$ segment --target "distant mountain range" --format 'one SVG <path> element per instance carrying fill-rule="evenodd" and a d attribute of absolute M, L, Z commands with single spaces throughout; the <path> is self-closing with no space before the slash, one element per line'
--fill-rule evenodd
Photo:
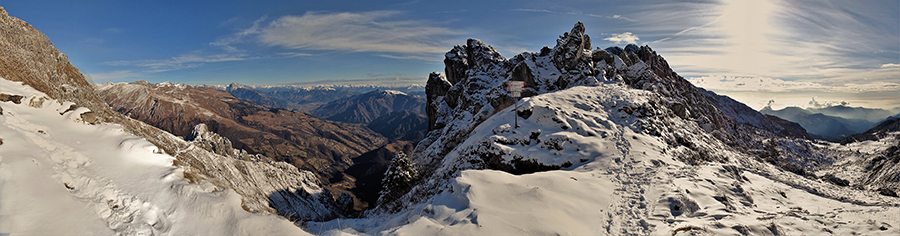
<path fill-rule="evenodd" d="M 819 108 L 807 108 L 805 109 L 813 113 L 820 113 L 825 115 L 839 117 L 847 119 L 860 119 L 867 120 L 874 123 L 878 123 L 888 117 L 891 116 L 900 114 L 900 106 L 889 110 L 873 108 L 855 107 L 851 107 L 843 105 L 838 105 L 836 106 L 831 106 Z"/>
<path fill-rule="evenodd" d="M 376 90 L 370 92 L 329 102 L 310 111 L 310 115 L 330 120 L 351 123 L 359 123 L 366 124 L 382 116 L 395 111 L 410 111 L 424 113 L 425 105 L 425 98 L 422 96 L 414 96 L 399 91 L 391 90 Z"/>
<path fill-rule="evenodd" d="M 767 106 L 760 110 L 761 113 L 776 116 L 780 118 L 800 124 L 810 135 L 816 138 L 831 141 L 838 141 L 851 135 L 864 132 L 890 116 L 897 113 L 888 110 L 857 107 L 851 107 L 841 105 L 819 108 L 810 108 L 788 107 L 778 110 L 774 110 Z M 893 110 L 900 110 L 900 108 L 896 108 Z"/>
<path fill-rule="evenodd" d="M 263 86 L 245 85 L 233 83 L 227 86 L 212 86 L 227 92 L 238 98 L 249 100 L 259 104 L 295 111 L 308 112 L 326 103 L 336 100 L 377 90 L 393 90 L 398 91 L 412 95 L 420 95 L 424 94 L 424 87 L 420 86 L 391 87 L 367 85 L 345 85 L 323 86 L 293 86 L 289 85 L 269 86 Z"/>
<path fill-rule="evenodd" d="M 386 144 L 384 138 L 361 125 L 336 122 L 324 120 L 299 112 L 258 105 L 246 100 L 238 99 L 228 93 L 208 87 L 168 83 L 152 84 L 144 81 L 129 83 L 108 83 L 96 85 L 96 91 L 112 108 L 120 113 L 183 137 L 190 136 L 195 125 L 202 123 L 206 124 L 210 130 L 231 140 L 235 148 L 246 150 L 251 153 L 262 154 L 277 161 L 284 161 L 303 169 L 312 170 L 325 180 L 331 179 L 352 164 L 351 158 Z"/>
<path fill-rule="evenodd" d="M 884 138 L 888 136 L 888 132 L 900 131 L 900 116 L 893 116 L 886 119 L 882 122 L 878 124 L 874 127 L 864 132 L 852 135 L 841 140 L 841 143 L 844 144 L 862 141 L 873 140 L 878 140 Z"/>

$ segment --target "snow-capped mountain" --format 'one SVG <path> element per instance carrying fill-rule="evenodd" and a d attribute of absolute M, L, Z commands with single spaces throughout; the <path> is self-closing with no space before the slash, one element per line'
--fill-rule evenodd
<path fill-rule="evenodd" d="M 421 95 L 424 88 L 420 85 L 414 85 L 399 87 L 394 87 L 371 85 L 327 85 L 309 86 L 287 85 L 264 86 L 258 85 L 245 85 L 233 83 L 227 86 L 220 86 L 215 88 L 226 91 L 239 98 L 250 100 L 260 104 L 291 110 L 304 112 L 308 112 L 320 106 L 332 101 L 370 92 L 377 90 L 394 90 L 413 95 Z"/>
<path fill-rule="evenodd" d="M 316 235 L 516 235 L 818 235 L 825 234 L 900 235 L 900 167 L 898 161 L 900 133 L 891 128 L 877 131 L 876 139 L 842 144 L 812 140 L 798 124 L 759 113 L 736 101 L 696 87 L 677 75 L 663 58 L 646 45 L 593 49 L 582 23 L 558 38 L 556 46 L 507 58 L 475 38 L 445 54 L 445 73 L 431 73 L 426 89 L 427 135 L 407 158 L 396 156 L 382 179 L 392 187 L 382 191 L 378 206 L 357 219 L 336 218 L 349 206 L 347 194 L 335 200 L 312 173 L 284 163 L 259 161 L 232 145 L 240 140 L 227 138 L 208 124 L 195 124 L 182 138 L 115 112 L 106 105 L 72 65 L 36 29 L 0 10 L 0 121 L 0 234 L 52 234 L 231 235 L 235 234 Z M 527 82 L 523 99 L 515 99 L 503 87 L 509 79 Z M 376 166 L 387 162 L 382 154 L 359 158 Z M 359 176 L 373 176 L 381 169 L 360 167 Z M 171 90 L 188 88 L 177 83 L 154 84 Z"/>
<path fill-rule="evenodd" d="M 900 200 L 882 189 L 897 190 L 897 180 L 865 181 L 861 173 L 872 173 L 856 161 L 896 149 L 897 132 L 876 143 L 856 143 L 854 147 L 811 140 L 800 125 L 762 114 L 738 102 L 691 85 L 670 69 L 666 61 L 647 46 L 591 50 L 590 40 L 580 23 L 559 38 L 555 47 L 506 59 L 485 43 L 472 39 L 446 53 L 445 73 L 432 73 L 426 86 L 429 133 L 411 155 L 415 168 L 398 174 L 415 177 L 407 183 L 412 187 L 391 189 L 383 195 L 379 206 L 362 219 L 307 223 L 312 233 L 389 234 L 413 235 L 440 234 L 674 235 L 689 234 L 735 235 L 834 234 L 900 234 Z M 525 97 L 518 101 L 503 89 L 508 80 L 526 81 Z M 880 175 L 895 178 L 900 172 L 891 170 Z M 849 169 L 855 170 L 856 176 L 840 174 Z M 519 127 L 513 125 L 517 115 Z"/>
<path fill-rule="evenodd" d="M 319 117 L 330 120 L 343 122 L 368 124 L 372 121 L 382 116 L 395 111 L 405 111 L 424 112 L 424 105 L 425 101 L 424 97 L 410 95 L 399 91 L 391 90 L 375 90 L 370 92 L 332 101 L 325 104 L 311 111 L 310 114 Z"/>
<path fill-rule="evenodd" d="M 339 215 L 338 208 L 327 191 L 322 188 L 314 174 L 286 164 L 241 160 L 217 154 L 204 148 L 215 142 L 197 143 L 216 139 L 198 130 L 196 142 L 190 142 L 154 127 L 116 113 L 94 92 L 94 88 L 66 59 L 43 34 L 24 21 L 11 16 L 0 6 L 0 62 L 0 111 L 0 171 L 0 234 L 159 234 L 166 235 L 266 233 L 275 234 L 304 234 L 283 218 L 271 216 L 275 214 L 308 219 L 329 219 Z"/>

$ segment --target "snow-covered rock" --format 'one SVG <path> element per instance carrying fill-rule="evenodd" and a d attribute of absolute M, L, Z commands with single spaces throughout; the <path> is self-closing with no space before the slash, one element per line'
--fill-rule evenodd
<path fill-rule="evenodd" d="M 581 23 L 562 36 L 553 49 L 546 47 L 538 53 L 524 53 L 507 60 L 485 43 L 474 39 L 446 53 L 445 73 L 432 73 L 426 86 L 429 133 L 411 155 L 420 177 L 409 192 L 370 211 L 367 218 L 306 224 L 313 233 L 388 234 L 588 234 L 592 235 L 763 234 L 898 234 L 900 208 L 900 199 L 879 194 L 873 190 L 838 185 L 822 175 L 851 152 L 809 139 L 805 131 L 794 123 L 761 114 L 732 99 L 693 86 L 670 69 L 666 61 L 647 46 L 615 47 L 591 51 Z M 523 99 L 517 101 L 504 88 L 507 80 L 527 81 Z"/>
<path fill-rule="evenodd" d="M 192 173 L 172 164 L 178 160 L 145 139 L 126 132 L 122 126 L 114 124 L 88 124 L 80 115 L 91 111 L 76 104 L 47 98 L 46 94 L 19 83 L 0 78 L 0 94 L 21 95 L 26 103 L 0 102 L 4 113 L 0 118 L 0 193 L 0 234 L 51 235 L 83 234 L 102 235 L 197 235 L 268 234 L 307 234 L 288 221 L 272 215 L 267 216 L 246 212 L 247 208 L 266 209 L 230 189 L 222 189 L 210 184 L 190 184 L 183 179 Z M 290 179 L 298 189 L 316 190 L 316 183 L 303 183 L 304 180 L 315 179 L 302 174 L 286 175 L 287 171 L 246 163 L 244 171 L 262 171 L 253 175 L 254 181 L 277 180 L 263 175 L 267 174 Z M 229 160 L 215 155 L 208 155 L 212 159 Z M 312 210 L 308 206 L 301 210 L 306 213 Z M 291 199 L 293 206 L 303 203 Z M 285 204 L 273 204 L 273 206 L 290 207 Z"/>
<path fill-rule="evenodd" d="M 0 8 L 0 55 L 0 94 L 19 95 L 21 104 L 13 102 L 1 102 L 0 130 L 0 166 L 7 165 L 0 173 L 3 177 L 0 217 L 0 234 L 19 232 L 26 234 L 71 234 L 81 232 L 73 228 L 64 228 L 73 224 L 60 224 L 59 228 L 45 226 L 56 223 L 47 219 L 69 218 L 81 221 L 110 222 L 108 228 L 120 233 L 155 232 L 173 232 L 178 235 L 202 234 L 285 233 L 284 225 L 291 225 L 282 218 L 249 214 L 243 211 L 291 216 L 300 219 L 327 219 L 337 216 L 330 195 L 324 191 L 313 174 L 285 164 L 247 161 L 218 155 L 159 129 L 116 113 L 94 92 L 94 87 L 41 32 L 22 20 L 10 16 Z M 147 214 L 153 210 L 141 208 L 147 201 L 158 206 L 162 212 L 199 219 L 205 216 L 211 220 L 185 221 L 183 226 L 176 220 L 170 222 L 148 221 L 150 226 L 127 226 L 143 224 L 137 213 Z M 78 183 L 92 186 L 90 191 L 67 194 L 65 184 L 45 184 L 52 180 L 64 182 L 66 172 Z M 62 209 L 88 209 L 89 214 L 97 205 L 107 208 L 93 217 L 51 209 L 53 205 Z M 117 204 L 106 206 L 109 199 L 116 201 L 132 201 L 128 211 L 109 215 L 107 211 Z M 198 227 L 197 231 L 173 229 L 186 229 L 194 224 L 228 226 L 217 229 Z M 37 208 L 24 217 L 17 215 L 41 203 L 50 206 Z M 30 191 L 30 178 L 35 178 L 41 188 Z M 95 224 L 86 224 L 85 233 L 93 232 Z M 139 190 L 145 182 L 154 192 Z M 167 195 L 161 200 L 144 194 Z M 133 163 L 152 162 L 150 167 Z M 39 197 L 46 197 L 48 201 L 33 201 Z M 175 89 L 184 85 L 168 83 Z M 75 178 L 76 174 L 92 178 Z M 183 178 L 193 184 L 179 182 Z M 32 162 L 32 166 L 17 168 Z M 9 205 L 23 204 L 20 208 Z"/>

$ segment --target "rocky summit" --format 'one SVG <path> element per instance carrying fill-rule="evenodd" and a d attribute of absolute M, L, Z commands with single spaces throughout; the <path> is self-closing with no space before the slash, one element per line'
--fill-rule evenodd
<path fill-rule="evenodd" d="M 488 196 L 525 201 L 532 199 L 552 205 L 556 195 L 570 192 L 557 186 L 556 175 L 581 183 L 583 174 L 610 181 L 611 186 L 580 197 L 573 193 L 560 202 L 558 210 L 569 212 L 566 203 L 579 202 L 574 209 L 583 209 L 580 202 L 597 200 L 596 194 L 613 194 L 615 203 L 602 202 L 599 230 L 611 234 L 639 234 L 690 231 L 694 228 L 678 228 L 679 223 L 665 218 L 675 216 L 701 220 L 710 217 L 703 209 L 721 203 L 735 226 L 715 225 L 710 232 L 780 232 L 783 225 L 761 223 L 748 215 L 767 214 L 755 207 L 764 191 L 754 184 L 764 180 L 744 177 L 751 175 L 795 187 L 805 194 L 855 203 L 860 206 L 898 203 L 892 197 L 899 185 L 884 178 L 897 175 L 896 164 L 882 159 L 893 154 L 895 136 L 884 136 L 879 140 L 889 146 L 861 143 L 849 148 L 813 140 L 799 124 L 760 113 L 737 101 L 694 86 L 673 71 L 666 60 L 647 45 L 593 49 L 582 22 L 560 36 L 555 46 L 506 58 L 484 42 L 473 38 L 445 53 L 445 71 L 431 73 L 426 86 L 428 133 L 410 155 L 416 169 L 406 172 L 416 174 L 407 187 L 385 190 L 376 209 L 369 212 L 371 216 L 397 216 L 386 222 L 417 217 L 403 217 L 406 211 L 423 211 L 431 220 L 460 222 L 459 214 L 470 214 L 463 222 L 491 222 L 511 209 L 492 211 L 491 204 L 504 204 Z M 709 196 L 714 202 L 705 202 L 695 188 L 678 186 L 684 178 L 703 178 L 713 172 L 732 173 L 709 179 L 710 183 L 690 186 L 713 189 Z M 589 232 L 551 226 L 496 223 L 488 228 L 520 227 L 557 232 Z M 514 98 L 505 88 L 507 81 L 526 81 L 522 99 Z M 875 168 L 850 163 L 868 159 L 881 163 Z M 515 182 L 535 178 L 555 185 L 543 185 L 536 182 Z M 493 191 L 507 191 L 514 195 L 493 196 Z M 843 186 L 855 186 L 854 193 L 844 192 Z M 519 127 L 513 127 L 513 116 L 517 116 Z M 653 189 L 668 189 L 670 195 Z M 853 153 L 854 147 L 868 151 Z M 442 206 L 454 209 L 444 213 Z M 385 227 L 408 227 L 394 224 Z M 717 182 L 732 183 L 724 187 Z M 456 201 L 466 202 L 461 208 Z"/>
<path fill-rule="evenodd" d="M 584 33 L 584 25 L 579 22 L 572 30 L 561 35 L 553 48 L 545 47 L 538 52 L 525 52 L 509 59 L 502 56 L 492 47 L 477 39 L 469 39 L 466 44 L 456 46 L 445 55 L 445 72 L 430 73 L 426 87 L 429 134 L 417 147 L 413 157 L 423 164 L 424 172 L 429 174 L 441 166 L 441 158 L 468 139 L 473 129 L 486 119 L 517 101 L 505 88 L 506 81 L 525 81 L 526 87 L 522 94 L 526 98 L 560 91 L 579 86 L 597 86 L 603 84 L 617 84 L 659 95 L 653 102 L 640 107 L 616 107 L 631 115 L 648 117 L 664 112 L 703 127 L 712 137 L 735 148 L 752 150 L 764 148 L 758 141 L 761 137 L 775 136 L 806 139 L 809 135 L 797 124 L 784 121 L 776 117 L 766 116 L 730 98 L 718 95 L 694 86 L 671 69 L 666 60 L 648 46 L 629 45 L 624 48 L 615 47 L 591 49 L 590 37 Z M 717 160 L 721 158 L 710 155 L 711 150 L 689 144 L 687 139 L 674 132 L 672 124 L 662 120 L 650 119 L 641 125 L 641 130 L 665 137 L 669 143 L 687 145 L 693 154 L 704 160 Z M 518 115 L 527 120 L 532 111 L 522 110 Z"/>

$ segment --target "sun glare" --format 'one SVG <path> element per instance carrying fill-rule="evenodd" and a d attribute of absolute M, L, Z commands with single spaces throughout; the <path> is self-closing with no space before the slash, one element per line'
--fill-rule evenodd
<path fill-rule="evenodd" d="M 725 46 L 722 60 L 715 60 L 714 63 L 721 64 L 722 68 L 734 68 L 737 72 L 764 75 L 771 71 L 778 63 L 769 56 L 773 51 L 770 42 L 770 37 L 774 36 L 777 30 L 772 19 L 772 14 L 776 9 L 776 4 L 770 0 L 751 1 L 747 0 L 735 0 L 733 1 L 724 1 L 721 10 L 721 14 L 716 20 L 721 31 L 723 43 Z"/>

